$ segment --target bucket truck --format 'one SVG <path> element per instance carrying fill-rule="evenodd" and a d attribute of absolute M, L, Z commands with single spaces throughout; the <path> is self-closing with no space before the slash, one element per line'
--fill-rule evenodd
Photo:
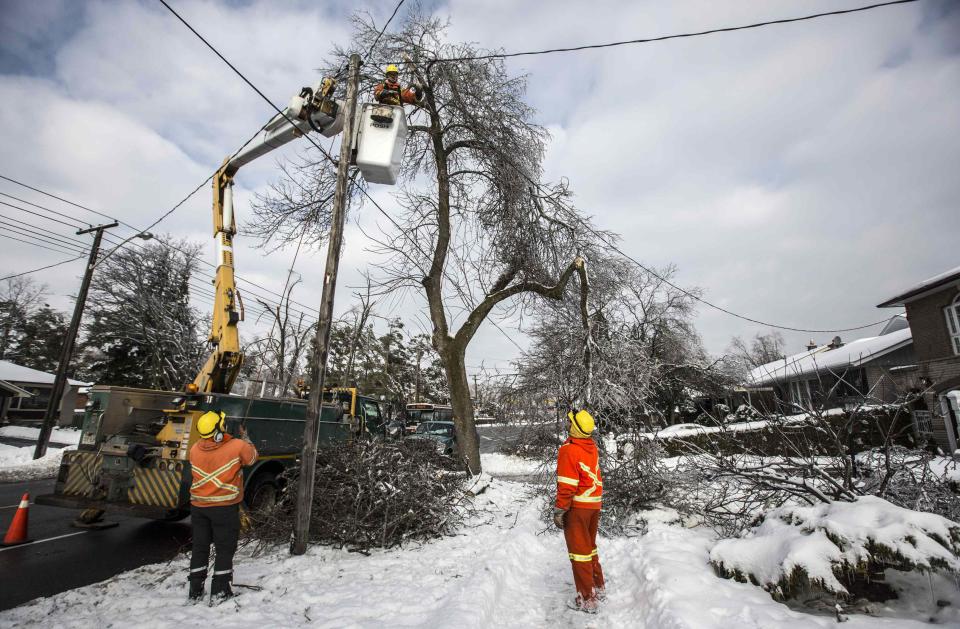
<path fill-rule="evenodd" d="M 307 402 L 303 399 L 245 397 L 230 394 L 244 360 L 237 326 L 243 319 L 243 309 L 234 274 L 234 239 L 237 233 L 233 196 L 234 178 L 242 166 L 310 132 L 332 138 L 344 129 L 342 103 L 333 98 L 335 81 L 326 79 L 311 87 L 305 87 L 243 149 L 226 159 L 213 177 L 213 233 L 216 245 L 215 303 L 209 340 L 212 351 L 194 380 L 183 391 L 171 392 L 100 385 L 92 387 L 77 451 L 64 453 L 53 495 L 38 496 L 37 503 L 84 509 L 78 522 L 92 524 L 108 510 L 157 519 L 180 519 L 189 513 L 190 468 L 188 458 L 189 449 L 198 438 L 195 422 L 207 409 L 226 412 L 228 431 L 245 424 L 261 456 L 245 475 L 247 505 L 256 508 L 271 503 L 278 491 L 278 476 L 300 454 Z M 352 143 L 352 160 L 368 182 L 393 184 L 396 180 L 407 132 L 403 107 L 367 104 L 358 109 L 357 137 L 343 139 Z M 324 391 L 325 402 L 320 420 L 320 441 L 328 443 L 384 430 L 378 400 L 359 394 L 355 388 L 335 388 Z"/>

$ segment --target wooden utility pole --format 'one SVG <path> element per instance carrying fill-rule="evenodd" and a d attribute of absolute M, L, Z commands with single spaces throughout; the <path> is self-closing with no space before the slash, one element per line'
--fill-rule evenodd
<path fill-rule="evenodd" d="M 478 387 L 477 380 L 477 373 L 473 374 L 474 386 L 474 394 L 477 401 L 477 406 L 479 407 L 481 401 L 480 398 L 480 391 Z"/>
<path fill-rule="evenodd" d="M 421 362 L 423 355 L 423 351 L 418 349 L 417 352 L 416 371 L 415 378 L 415 388 L 414 403 L 420 403 L 421 379 Z"/>
<path fill-rule="evenodd" d="M 309 403 L 307 409 L 297 495 L 297 507 L 291 551 L 295 556 L 305 554 L 308 543 L 319 432 L 319 420 L 321 415 L 338 267 L 343 233 L 345 211 L 348 195 L 348 178 L 358 93 L 360 57 L 355 54 L 350 56 L 344 113 L 344 125 L 340 150 L 331 225 L 315 347 Z"/>
<path fill-rule="evenodd" d="M 78 295 L 75 304 L 73 315 L 60 354 L 58 367 L 35 450 L 33 459 L 38 459 L 45 455 L 51 433 L 59 413 L 59 409 L 67 381 L 67 372 L 74 348 L 76 339 L 81 322 L 87 296 L 102 239 L 103 231 L 119 225 L 115 222 L 77 231 L 77 235 L 94 232 L 94 241 L 89 254 L 88 262 Z"/>

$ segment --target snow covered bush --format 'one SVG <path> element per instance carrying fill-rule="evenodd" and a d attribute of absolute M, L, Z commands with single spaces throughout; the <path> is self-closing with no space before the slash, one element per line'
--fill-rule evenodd
<path fill-rule="evenodd" d="M 318 453 L 310 531 L 310 541 L 344 547 L 362 552 L 372 548 L 397 546 L 412 540 L 421 541 L 453 533 L 466 514 L 468 497 L 464 474 L 451 470 L 454 461 L 440 455 L 433 443 L 411 439 L 398 442 L 378 440 L 360 440 L 322 449 Z M 254 518 L 248 537 L 261 549 L 290 542 L 294 518 L 298 468 L 291 468 L 285 480 L 286 489 L 275 508 Z"/>
<path fill-rule="evenodd" d="M 711 564 L 720 576 L 761 586 L 777 600 L 793 599 L 808 592 L 825 592 L 844 597 L 853 596 L 871 599 L 877 591 L 863 585 L 874 575 L 882 574 L 884 570 L 960 573 L 960 525 L 935 514 L 911 511 L 874 496 L 863 496 L 853 502 L 834 502 L 808 506 L 784 506 L 770 511 L 750 530 L 738 538 L 718 541 L 710 553 Z"/>

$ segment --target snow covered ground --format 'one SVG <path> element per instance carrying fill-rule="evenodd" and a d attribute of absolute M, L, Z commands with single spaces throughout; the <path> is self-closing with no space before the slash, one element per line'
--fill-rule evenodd
<path fill-rule="evenodd" d="M 510 477 L 533 476 L 538 475 L 546 471 L 553 473 L 555 468 L 548 470 L 541 462 L 521 457 L 497 453 L 481 453 L 481 462 L 484 472 L 496 477 Z"/>
<path fill-rule="evenodd" d="M 0 443 L 0 482 L 22 481 L 53 477 L 57 474 L 64 450 L 75 449 L 81 435 L 81 431 L 74 429 L 55 428 L 51 436 L 51 443 L 62 444 L 72 444 L 64 448 L 49 447 L 45 456 L 37 460 L 33 460 L 34 446 L 19 446 Z M 0 429 L 0 437 L 10 437 L 22 439 L 36 439 L 39 434 L 39 428 L 15 426 L 5 426 Z"/>
<path fill-rule="evenodd" d="M 39 624 L 60 627 L 120 626 L 157 627 L 180 626 L 255 627 L 311 626 L 336 628 L 397 627 L 608 627 L 682 629 L 833 627 L 837 621 L 831 616 L 800 613 L 778 603 L 760 588 L 716 577 L 707 562 L 715 538 L 708 531 L 686 529 L 671 523 L 672 514 L 661 510 L 650 514 L 649 533 L 637 538 L 600 539 L 599 549 L 608 584 L 608 598 L 598 615 L 590 616 L 567 609 L 564 603 L 574 596 L 571 571 L 561 534 L 538 520 L 539 503 L 525 484 L 496 480 L 476 500 L 478 511 L 458 535 L 425 544 L 364 555 L 325 547 L 314 547 L 303 557 L 291 557 L 283 547 L 254 558 L 247 549 L 238 554 L 234 581 L 263 587 L 262 592 L 238 588 L 239 598 L 214 608 L 185 604 L 187 557 L 125 573 L 105 582 L 36 601 L 0 614 L 0 626 L 23 627 Z M 852 615 L 844 626 L 853 629 L 870 627 L 916 629 L 926 625 L 920 621 Z M 916 619 L 931 611 L 925 607 L 899 611 Z M 915 597 L 919 606 L 931 605 L 928 595 Z"/>
<path fill-rule="evenodd" d="M 81 435 L 81 430 L 74 428 L 61 428 L 57 427 L 52 430 L 50 438 L 51 443 L 70 445 L 78 445 Z M 17 426 L 4 426 L 0 428 L 0 437 L 7 437 L 37 440 L 41 429 L 35 427 Z"/>

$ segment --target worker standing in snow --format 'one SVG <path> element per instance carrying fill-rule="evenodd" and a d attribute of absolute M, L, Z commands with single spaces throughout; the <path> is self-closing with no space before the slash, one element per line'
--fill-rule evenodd
<path fill-rule="evenodd" d="M 213 542 L 216 552 L 210 599 L 225 599 L 233 596 L 231 585 L 233 557 L 237 548 L 240 528 L 240 504 L 243 499 L 243 477 L 242 468 L 256 462 L 257 450 L 250 440 L 244 427 L 240 427 L 238 440 L 226 433 L 225 412 L 209 411 L 198 418 L 197 430 L 201 439 L 192 446 L 188 455 L 192 471 L 191 499 L 192 547 L 189 578 L 189 597 L 193 602 L 203 599 L 211 546 Z"/>
<path fill-rule="evenodd" d="M 422 99 L 422 92 L 419 86 L 414 85 L 402 91 L 399 81 L 399 71 L 396 65 L 391 64 L 386 67 L 385 74 L 385 80 L 374 87 L 374 98 L 379 103 L 387 105 L 416 104 Z"/>
<path fill-rule="evenodd" d="M 557 468 L 557 493 L 553 519 L 557 527 L 563 529 L 569 557 L 571 561 L 577 594 L 575 608 L 591 613 L 596 612 L 598 603 L 605 597 L 604 579 L 598 556 L 596 542 L 602 498 L 602 477 L 599 464 L 599 453 L 592 436 L 596 424 L 590 413 L 585 410 L 576 410 L 568 413 L 569 427 L 569 437 L 559 449 Z"/>

